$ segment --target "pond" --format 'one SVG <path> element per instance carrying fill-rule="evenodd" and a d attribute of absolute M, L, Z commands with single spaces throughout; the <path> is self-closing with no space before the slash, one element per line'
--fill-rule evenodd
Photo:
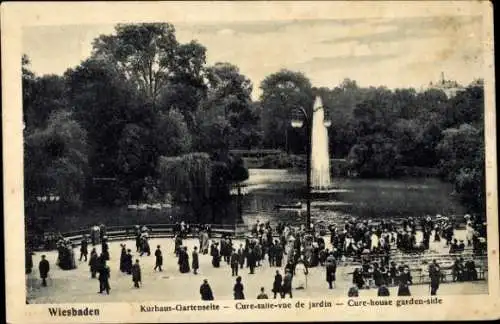
<path fill-rule="evenodd" d="M 333 178 L 333 185 L 336 189 L 334 193 L 313 195 L 311 211 L 312 221 L 329 221 L 354 216 L 367 219 L 405 217 L 409 216 L 416 217 L 427 215 L 462 215 L 466 213 L 465 209 L 452 194 L 453 190 L 452 185 L 435 178 L 375 179 L 343 178 Z M 249 169 L 249 179 L 243 183 L 245 194 L 241 196 L 242 212 L 242 222 L 246 224 L 254 223 L 257 219 L 261 221 L 297 223 L 305 222 L 306 210 L 305 174 L 286 170 L 264 169 Z M 303 208 L 297 208 L 292 205 L 301 203 Z M 238 196 L 234 196 L 233 200 L 237 203 Z"/>
<path fill-rule="evenodd" d="M 467 212 L 452 195 L 452 186 L 434 178 L 378 179 L 332 178 L 333 184 L 337 189 L 335 193 L 315 196 L 312 201 L 311 213 L 313 222 L 320 221 L 332 222 L 353 216 L 369 219 L 431 215 L 462 215 Z M 238 195 L 233 195 L 230 204 L 218 206 L 215 212 L 207 206 L 205 222 L 232 225 L 236 223 L 253 224 L 258 218 L 261 222 L 306 223 L 305 174 L 301 172 L 271 169 L 249 169 L 249 180 L 243 182 L 245 194 L 241 196 L 241 216 L 238 210 Z M 94 208 L 87 208 L 62 215 L 54 213 L 54 230 L 64 232 L 86 228 L 96 224 L 103 223 L 109 226 L 132 226 L 136 224 L 160 224 L 179 222 L 183 220 L 196 223 L 195 217 L 187 206 L 175 206 L 171 209 L 159 210 L 131 210 L 126 207 L 107 207 L 99 206 Z M 303 208 L 284 208 L 276 209 L 277 205 L 290 205 L 297 204 Z"/>

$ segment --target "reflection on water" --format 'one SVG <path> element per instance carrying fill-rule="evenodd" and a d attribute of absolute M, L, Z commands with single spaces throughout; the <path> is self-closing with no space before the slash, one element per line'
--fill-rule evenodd
<path fill-rule="evenodd" d="M 439 214 L 446 215 L 464 214 L 465 210 L 451 195 L 452 190 L 451 186 L 436 179 L 429 178 L 409 179 L 343 179 L 333 179 L 333 185 L 340 190 L 333 193 L 315 195 L 312 202 L 311 214 L 313 222 L 339 220 L 353 216 L 365 218 L 382 218 L 431 215 Z M 305 175 L 298 172 L 283 170 L 249 169 L 249 180 L 244 182 L 245 192 L 241 199 L 242 209 L 242 221 L 246 224 L 253 224 L 257 219 L 261 221 L 297 223 L 305 222 L 306 213 L 305 208 Z M 303 204 L 303 209 L 286 208 L 299 202 Z M 237 204 L 237 196 L 234 196 L 234 203 Z"/>

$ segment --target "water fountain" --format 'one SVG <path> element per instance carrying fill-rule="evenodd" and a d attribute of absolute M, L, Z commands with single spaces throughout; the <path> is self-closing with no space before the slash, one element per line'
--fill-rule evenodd
<path fill-rule="evenodd" d="M 330 120 L 325 118 L 325 113 L 321 98 L 317 96 L 314 103 L 312 118 L 311 143 L 311 192 L 314 194 L 326 194 L 344 191 L 346 191 L 333 186 L 331 179 L 331 175 L 328 132 L 328 128 L 331 124 Z"/>
<path fill-rule="evenodd" d="M 324 108 L 321 99 L 318 95 L 314 103 L 312 119 L 311 144 L 311 186 L 313 191 L 322 191 L 330 189 L 331 185 L 330 164 L 328 133 L 327 128 L 332 123 L 328 120 L 325 120 Z"/>

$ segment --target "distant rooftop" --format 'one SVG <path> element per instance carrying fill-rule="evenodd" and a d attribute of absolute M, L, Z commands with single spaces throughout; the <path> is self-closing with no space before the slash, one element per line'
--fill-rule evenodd
<path fill-rule="evenodd" d="M 446 94 L 448 98 L 454 97 L 457 93 L 458 92 L 464 89 L 464 87 L 457 82 L 455 81 L 450 80 L 446 80 L 443 71 L 441 74 L 441 80 L 435 83 L 431 82 L 429 84 L 428 89 L 436 89 L 441 90 Z"/>

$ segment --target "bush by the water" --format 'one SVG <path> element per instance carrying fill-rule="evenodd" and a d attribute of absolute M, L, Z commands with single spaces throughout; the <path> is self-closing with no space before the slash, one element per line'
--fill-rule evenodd
<path fill-rule="evenodd" d="M 291 168 L 304 169 L 305 167 L 305 158 L 297 155 L 291 155 L 284 153 L 276 155 L 268 155 L 263 158 L 262 168 L 269 169 L 293 169 Z"/>

